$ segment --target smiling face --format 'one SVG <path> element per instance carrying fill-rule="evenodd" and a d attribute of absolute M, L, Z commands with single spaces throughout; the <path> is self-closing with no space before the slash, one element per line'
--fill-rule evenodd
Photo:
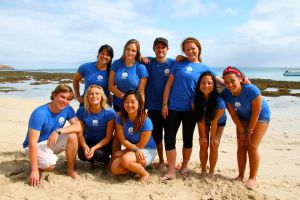
<path fill-rule="evenodd" d="M 106 65 L 110 62 L 111 58 L 111 57 L 106 49 L 103 49 L 100 53 L 99 51 L 98 58 L 98 62 L 102 64 L 102 65 Z"/>
<path fill-rule="evenodd" d="M 203 93 L 206 97 L 207 96 L 213 91 L 214 87 L 214 83 L 212 77 L 210 75 L 206 75 L 204 76 L 203 76 L 200 82 L 200 86 L 199 87 L 201 88 L 199 88 Z"/>
<path fill-rule="evenodd" d="M 232 73 L 229 73 L 227 74 L 223 77 L 226 88 L 234 95 L 236 95 L 240 94 L 241 91 L 241 87 L 242 79 L 236 75 Z"/>
<path fill-rule="evenodd" d="M 168 47 L 164 44 L 160 42 L 156 44 L 154 48 L 154 51 L 157 58 L 162 59 L 166 57 L 168 49 Z"/>
<path fill-rule="evenodd" d="M 128 95 L 124 101 L 124 107 L 125 111 L 129 114 L 127 115 L 137 114 L 138 109 L 139 107 L 139 103 L 135 95 L 133 94 L 129 94 L 131 95 Z"/>
<path fill-rule="evenodd" d="M 183 47 L 185 55 L 186 55 L 187 59 L 191 62 L 199 62 L 199 56 L 200 52 L 198 47 L 197 46 L 194 42 L 188 42 L 186 43 L 185 43 Z"/>
<path fill-rule="evenodd" d="M 61 92 L 57 94 L 55 94 L 54 93 L 53 98 L 52 102 L 55 107 L 56 108 L 60 110 L 63 110 L 68 104 L 69 106 L 70 101 L 72 100 L 72 96 L 70 92 Z"/>
<path fill-rule="evenodd" d="M 94 87 L 90 89 L 88 93 L 88 101 L 91 106 L 96 105 L 102 104 L 101 103 L 102 97 L 100 89 L 98 87 Z"/>
<path fill-rule="evenodd" d="M 136 58 L 137 52 L 137 48 L 136 44 L 132 43 L 128 45 L 127 46 L 125 50 L 125 59 L 128 60 L 135 60 Z"/>

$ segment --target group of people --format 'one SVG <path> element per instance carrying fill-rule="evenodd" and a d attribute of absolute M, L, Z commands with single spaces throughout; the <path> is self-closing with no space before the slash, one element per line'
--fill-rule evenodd
<path fill-rule="evenodd" d="M 249 82 L 242 72 L 236 68 L 230 66 L 225 69 L 221 78 L 208 66 L 202 63 L 200 42 L 196 38 L 190 37 L 183 40 L 181 48 L 185 56 L 178 56 L 176 60 L 166 57 L 169 47 L 167 39 L 160 37 L 155 39 L 153 46 L 155 57 L 142 57 L 139 42 L 135 39 L 131 39 L 125 44 L 121 58 L 111 63 L 114 55 L 113 48 L 108 45 L 101 46 L 98 52 L 97 61 L 84 64 L 80 66 L 74 76 L 73 83 L 74 92 L 68 85 L 58 85 L 51 95 L 51 102 L 41 106 L 34 110 L 29 120 L 28 132 L 23 145 L 29 156 L 31 169 L 29 180 L 32 186 L 37 186 L 39 182 L 39 171 L 53 171 L 58 158 L 57 154 L 65 150 L 67 162 L 67 174 L 74 178 L 80 178 L 79 174 L 73 169 L 76 157 L 83 161 L 89 161 L 93 165 L 97 162 L 101 162 L 110 166 L 111 172 L 116 175 L 124 174 L 131 172 L 137 175 L 141 181 L 147 180 L 150 176 L 145 167 L 151 164 L 157 153 L 159 159 L 156 169 L 162 169 L 165 165 L 164 148 L 167 160 L 167 172 L 160 178 L 164 181 L 176 178 L 176 171 L 183 176 L 189 175 L 188 164 L 192 153 L 193 135 L 196 123 L 198 127 L 200 150 L 201 176 L 215 178 L 214 171 L 218 157 L 218 149 L 227 118 L 224 110 L 227 109 L 236 126 L 237 144 L 237 157 L 239 173 L 236 180 L 243 181 L 247 162 L 249 156 L 250 175 L 245 184 L 250 187 L 255 186 L 259 162 L 258 147 L 268 127 L 270 120 L 270 110 L 266 102 L 262 97 L 258 88 Z M 181 123 L 183 144 L 181 164 L 176 162 L 176 136 Z M 74 97 L 81 105 L 76 113 L 69 104 Z M 80 82 L 83 78 L 85 82 L 84 94 L 80 94 Z M 218 90 L 217 85 L 223 87 L 222 91 Z M 207 164 L 209 160 L 209 170 L 207 173 Z M 69 121 L 69 125 L 65 126 L 65 121 Z"/>

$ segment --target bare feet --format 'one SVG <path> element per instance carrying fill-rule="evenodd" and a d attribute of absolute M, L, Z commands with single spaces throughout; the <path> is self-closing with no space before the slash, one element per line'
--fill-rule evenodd
<path fill-rule="evenodd" d="M 202 171 L 200 175 L 200 178 L 206 178 L 207 177 L 207 173 L 204 171 Z"/>
<path fill-rule="evenodd" d="M 166 181 L 175 179 L 176 177 L 175 172 L 174 174 L 170 173 L 168 173 L 164 175 L 161 179 L 161 181 Z"/>
<path fill-rule="evenodd" d="M 216 176 L 215 176 L 214 172 L 209 172 L 208 174 L 208 178 L 212 179 L 213 180 L 217 180 Z"/>
<path fill-rule="evenodd" d="M 243 181 L 243 177 L 239 176 L 233 179 L 235 181 Z"/>
<path fill-rule="evenodd" d="M 177 170 L 181 170 L 182 166 L 182 163 L 176 163 L 175 166 L 176 171 Z"/>
<path fill-rule="evenodd" d="M 249 189 L 253 189 L 256 187 L 254 186 L 258 186 L 256 184 L 256 180 L 252 178 L 250 178 L 245 182 L 245 186 Z"/>
<path fill-rule="evenodd" d="M 165 164 L 164 161 L 161 161 L 157 164 L 156 169 L 157 170 L 162 170 Z"/>
<path fill-rule="evenodd" d="M 179 172 L 179 174 L 183 176 L 184 177 L 186 177 L 187 176 L 189 172 L 188 168 L 184 168 L 182 166 Z"/>
<path fill-rule="evenodd" d="M 142 175 L 140 175 L 139 181 L 142 182 L 147 182 L 149 180 L 150 174 L 147 172 L 146 172 Z"/>
<path fill-rule="evenodd" d="M 74 179 L 80 179 L 80 175 L 74 170 L 69 170 L 71 171 L 67 171 L 67 174 Z"/>

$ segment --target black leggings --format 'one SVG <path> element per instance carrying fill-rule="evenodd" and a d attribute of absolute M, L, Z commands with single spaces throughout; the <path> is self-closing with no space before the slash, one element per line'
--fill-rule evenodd
<path fill-rule="evenodd" d="M 89 160 L 86 159 L 83 148 L 79 144 L 78 152 L 78 156 L 81 161 L 85 161 L 94 162 L 92 161 L 102 162 L 106 164 L 110 162 L 110 158 L 111 152 L 112 142 L 110 142 L 110 143 L 103 147 L 94 151 L 94 153 L 93 157 Z M 90 148 L 96 145 L 99 141 L 89 140 L 86 139 L 86 143 Z"/>
<path fill-rule="evenodd" d="M 186 111 L 178 111 L 170 110 L 169 108 L 169 113 L 167 120 L 166 132 L 164 137 L 165 143 L 165 149 L 168 150 L 174 150 L 176 147 L 176 135 L 179 128 L 181 121 L 182 123 L 182 127 L 183 147 L 186 148 L 192 148 L 193 142 L 193 135 L 196 123 L 196 121 L 194 113 L 192 110 Z"/>
<path fill-rule="evenodd" d="M 166 130 L 166 120 L 162 117 L 161 112 L 162 111 L 154 110 L 148 110 L 148 115 L 151 120 L 153 124 L 153 126 L 152 137 L 154 138 L 156 145 L 160 143 L 162 143 L 163 135 L 163 128 L 165 132 Z"/>

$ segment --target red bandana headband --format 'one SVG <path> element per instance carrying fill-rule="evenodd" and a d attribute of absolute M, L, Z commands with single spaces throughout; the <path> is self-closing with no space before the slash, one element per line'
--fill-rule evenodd
<path fill-rule="evenodd" d="M 228 66 L 223 72 L 223 78 L 225 74 L 226 75 L 228 73 L 233 73 L 238 76 L 241 77 L 242 77 L 241 73 L 236 69 L 235 69 L 230 66 Z"/>

